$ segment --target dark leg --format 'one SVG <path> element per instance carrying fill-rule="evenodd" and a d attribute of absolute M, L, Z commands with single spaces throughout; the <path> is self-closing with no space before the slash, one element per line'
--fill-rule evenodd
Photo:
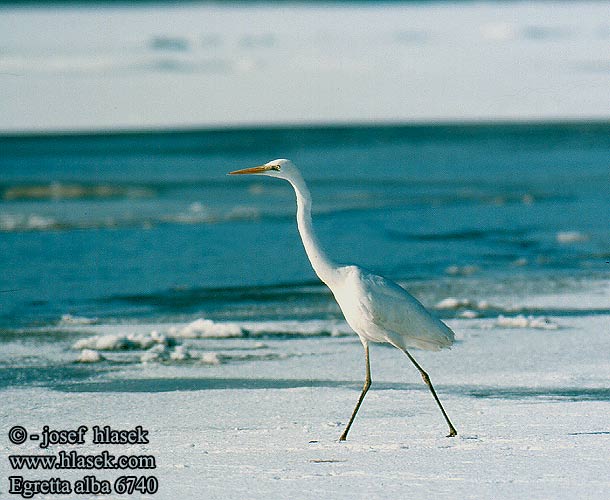
<path fill-rule="evenodd" d="M 365 382 L 357 404 L 347 425 L 339 440 L 341 441 L 345 441 L 348 433 L 356 415 L 363 400 L 371 384 L 370 368 L 369 357 L 369 350 L 368 343 L 363 343 L 365 351 L 366 371 Z"/>
<path fill-rule="evenodd" d="M 428 375 L 410 354 L 407 350 L 404 350 L 405 353 L 419 371 L 421 375 L 423 380 L 429 388 L 444 417 L 449 427 L 449 433 L 446 437 L 453 437 L 457 435 L 457 432 L 452 424 L 439 399 L 433 387 Z"/>

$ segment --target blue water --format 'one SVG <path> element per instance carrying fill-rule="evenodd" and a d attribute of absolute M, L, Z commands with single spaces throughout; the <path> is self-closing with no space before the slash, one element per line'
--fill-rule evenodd
<path fill-rule="evenodd" d="M 327 290 L 318 282 L 306 258 L 296 228 L 294 195 L 289 185 L 276 179 L 226 177 L 228 171 L 287 156 L 301 168 L 314 199 L 314 224 L 324 247 L 336 261 L 360 264 L 401 282 L 429 306 L 448 296 L 502 297 L 541 293 L 571 293 L 588 282 L 610 279 L 610 124 L 456 125 L 300 128 L 0 137 L 0 340 L 62 338 L 56 327 L 65 313 L 94 319 L 99 324 L 187 322 L 200 317 L 226 321 L 299 320 L 340 320 L 340 313 Z M 450 318 L 454 312 L 439 311 Z"/>

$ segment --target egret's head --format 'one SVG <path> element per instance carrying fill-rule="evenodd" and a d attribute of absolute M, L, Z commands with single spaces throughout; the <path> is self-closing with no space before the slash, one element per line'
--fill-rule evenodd
<path fill-rule="evenodd" d="M 286 159 L 275 159 L 263 165 L 255 167 L 229 172 L 229 175 L 241 175 L 245 174 L 256 175 L 262 175 L 284 179 L 289 181 L 300 177 L 299 171 L 297 169 L 291 161 Z"/>

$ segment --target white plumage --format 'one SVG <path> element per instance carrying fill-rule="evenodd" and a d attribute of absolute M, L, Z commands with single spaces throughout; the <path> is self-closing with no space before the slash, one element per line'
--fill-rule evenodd
<path fill-rule="evenodd" d="M 412 347 L 428 350 L 436 350 L 451 346 L 454 340 L 454 334 L 444 323 L 429 314 L 422 304 L 396 283 L 357 266 L 346 266 L 337 269 L 341 278 L 331 289 L 349 325 L 360 337 L 372 342 L 387 342 L 402 350 Z"/>
<path fill-rule="evenodd" d="M 436 394 L 428 376 L 407 350 L 412 347 L 429 350 L 438 350 L 452 345 L 455 335 L 443 322 L 429 314 L 422 304 L 395 282 L 353 265 L 340 266 L 331 261 L 322 250 L 314 234 L 311 219 L 311 195 L 299 171 L 289 160 L 278 159 L 261 166 L 235 171 L 230 174 L 249 174 L 275 177 L 289 181 L 295 190 L 297 201 L 297 225 L 308 257 L 317 275 L 331 290 L 349 325 L 359 337 L 365 349 L 366 372 L 365 383 L 356 406 L 340 440 L 345 440 L 363 399 L 371 384 L 368 342 L 386 342 L 403 351 L 413 363 L 430 389 L 449 427 L 449 437 L 457 434 Z"/>

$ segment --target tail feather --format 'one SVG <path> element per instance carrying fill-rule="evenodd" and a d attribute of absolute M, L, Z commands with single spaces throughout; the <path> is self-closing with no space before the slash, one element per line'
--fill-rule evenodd
<path fill-rule="evenodd" d="M 415 348 L 424 350 L 437 351 L 446 348 L 450 348 L 454 342 L 455 338 L 454 332 L 447 326 L 443 323 L 439 321 L 443 327 L 434 329 L 433 332 L 426 331 L 425 335 L 419 337 L 413 334 L 407 336 L 401 335 L 391 332 L 388 339 L 389 343 L 402 350 L 409 348 Z"/>

